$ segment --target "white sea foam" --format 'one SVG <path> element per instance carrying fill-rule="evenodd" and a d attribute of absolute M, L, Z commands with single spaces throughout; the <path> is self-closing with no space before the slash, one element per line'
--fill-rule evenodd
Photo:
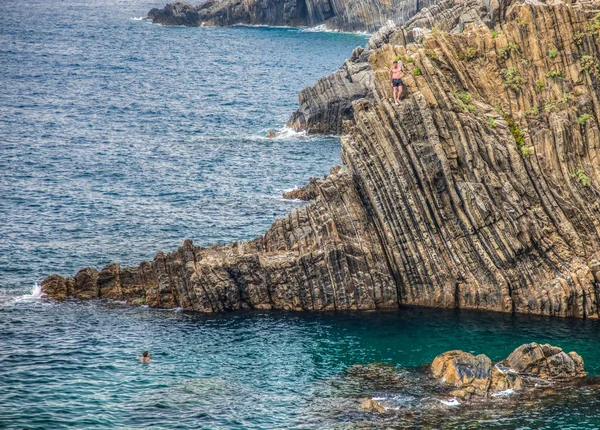
<path fill-rule="evenodd" d="M 35 283 L 30 294 L 26 294 L 16 298 L 14 302 L 22 302 L 38 300 L 42 297 L 42 291 L 41 287 L 42 286 L 37 283 Z"/>
<path fill-rule="evenodd" d="M 492 394 L 492 397 L 505 397 L 514 394 L 514 390 L 509 388 L 510 389 L 508 389 L 495 393 Z"/>
<path fill-rule="evenodd" d="M 130 19 L 130 20 L 135 21 L 141 21 L 145 19 L 145 17 L 133 17 L 131 18 Z"/>
<path fill-rule="evenodd" d="M 457 399 L 453 398 L 449 400 L 440 400 L 440 402 L 447 406 L 452 406 L 452 407 L 461 405 L 460 404 L 460 403 Z"/>
<path fill-rule="evenodd" d="M 342 31 L 338 29 L 333 29 L 327 28 L 326 24 L 322 24 L 312 27 L 300 27 L 300 31 L 304 32 L 319 33 L 333 33 L 350 34 L 368 37 L 372 36 L 372 33 L 364 32 L 360 31 L 354 32 L 350 32 Z"/>

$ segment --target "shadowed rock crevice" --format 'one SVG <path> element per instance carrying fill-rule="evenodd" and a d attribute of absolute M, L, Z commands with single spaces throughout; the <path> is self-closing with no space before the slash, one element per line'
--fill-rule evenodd
<path fill-rule="evenodd" d="M 85 269 L 71 279 L 54 275 L 42 283 L 43 293 L 52 298 L 108 298 L 160 307 L 174 307 L 209 312 L 243 309 L 379 309 L 403 304 L 596 318 L 599 310 L 600 250 L 599 138 L 600 88 L 598 84 L 600 49 L 596 28 L 600 28 L 599 3 L 565 3 L 512 5 L 492 33 L 486 24 L 466 26 L 463 33 L 448 33 L 438 29 L 424 33 L 422 43 L 381 46 L 368 57 L 373 79 L 373 98 L 353 101 L 353 119 L 345 121 L 342 148 L 343 169 L 310 184 L 310 203 L 277 220 L 265 234 L 252 241 L 200 249 L 187 240 L 180 249 L 133 268 L 110 265 L 100 271 Z M 405 98 L 398 107 L 391 103 L 388 69 L 397 56 L 404 58 L 407 69 Z"/>

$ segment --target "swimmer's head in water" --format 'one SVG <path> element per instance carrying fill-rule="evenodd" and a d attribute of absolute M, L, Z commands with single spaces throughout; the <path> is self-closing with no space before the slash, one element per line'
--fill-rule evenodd
<path fill-rule="evenodd" d="M 150 355 L 151 354 L 147 351 L 146 351 L 144 352 L 143 353 L 143 357 L 149 357 Z"/>

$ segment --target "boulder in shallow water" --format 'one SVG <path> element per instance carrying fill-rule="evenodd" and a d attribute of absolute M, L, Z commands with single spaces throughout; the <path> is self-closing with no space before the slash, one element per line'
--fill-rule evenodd
<path fill-rule="evenodd" d="M 490 359 L 485 355 L 481 354 L 476 356 L 467 352 L 456 350 L 446 352 L 436 357 L 431 366 L 434 377 L 439 378 L 446 384 L 459 388 L 451 393 L 457 397 L 468 398 L 474 395 L 483 396 L 487 395 L 491 383 L 492 363 Z"/>
<path fill-rule="evenodd" d="M 360 409 L 366 412 L 372 412 L 383 413 L 385 412 L 385 408 L 380 405 L 377 401 L 371 398 L 366 398 L 361 402 Z"/>
<path fill-rule="evenodd" d="M 513 351 L 508 358 L 493 365 L 490 359 L 485 355 L 475 355 L 459 350 L 448 351 L 436 357 L 431 365 L 432 374 L 446 385 L 457 387 L 450 395 L 464 399 L 468 399 L 473 396 L 487 397 L 502 391 L 526 387 L 527 377 L 533 376 L 549 379 L 562 379 L 582 377 L 586 375 L 582 358 L 576 352 L 564 353 L 561 348 L 545 344 L 530 343 L 522 345 Z"/>
<path fill-rule="evenodd" d="M 509 367 L 520 373 L 529 374 L 546 378 L 569 378 L 585 376 L 584 363 L 582 358 L 575 352 L 566 353 L 560 348 L 546 344 L 528 343 L 520 346 L 512 352 L 505 361 Z"/>

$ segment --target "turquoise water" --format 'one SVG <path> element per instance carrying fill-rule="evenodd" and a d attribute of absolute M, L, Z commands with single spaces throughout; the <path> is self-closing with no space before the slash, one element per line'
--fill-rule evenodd
<path fill-rule="evenodd" d="M 361 383 L 348 385 L 346 372 L 351 365 L 384 362 L 412 375 L 442 351 L 458 348 L 502 359 L 522 342 L 550 342 L 581 353 L 591 374 L 600 375 L 600 326 L 599 322 L 435 310 L 409 309 L 379 313 L 249 313 L 206 315 L 125 307 L 112 303 L 48 303 L 30 295 L 34 284 L 50 273 L 73 274 L 78 268 L 117 262 L 135 264 L 161 250 L 175 249 L 186 237 L 201 245 L 252 238 L 300 203 L 281 200 L 282 191 L 303 184 L 339 163 L 339 141 L 335 138 L 309 138 L 286 131 L 275 140 L 264 137 L 270 129 L 280 130 L 297 103 L 297 92 L 339 66 L 355 47 L 366 42 L 365 36 L 273 28 L 165 28 L 136 19 L 158 4 L 146 1 L 33 1 L 24 6 L 14 0 L 0 1 L 0 213 L 3 222 L 0 228 L 0 428 L 262 428 L 414 428 L 416 424 L 401 417 L 377 417 L 357 411 L 358 399 L 375 395 L 396 403 L 408 402 L 419 383 L 412 379 L 405 393 Z M 580 390 L 511 410 L 454 408 L 443 405 L 433 415 L 419 416 L 419 402 L 412 404 L 420 426 L 432 428 L 598 428 L 600 403 L 596 393 Z M 155 361 L 142 366 L 135 357 L 149 349 Z"/>

